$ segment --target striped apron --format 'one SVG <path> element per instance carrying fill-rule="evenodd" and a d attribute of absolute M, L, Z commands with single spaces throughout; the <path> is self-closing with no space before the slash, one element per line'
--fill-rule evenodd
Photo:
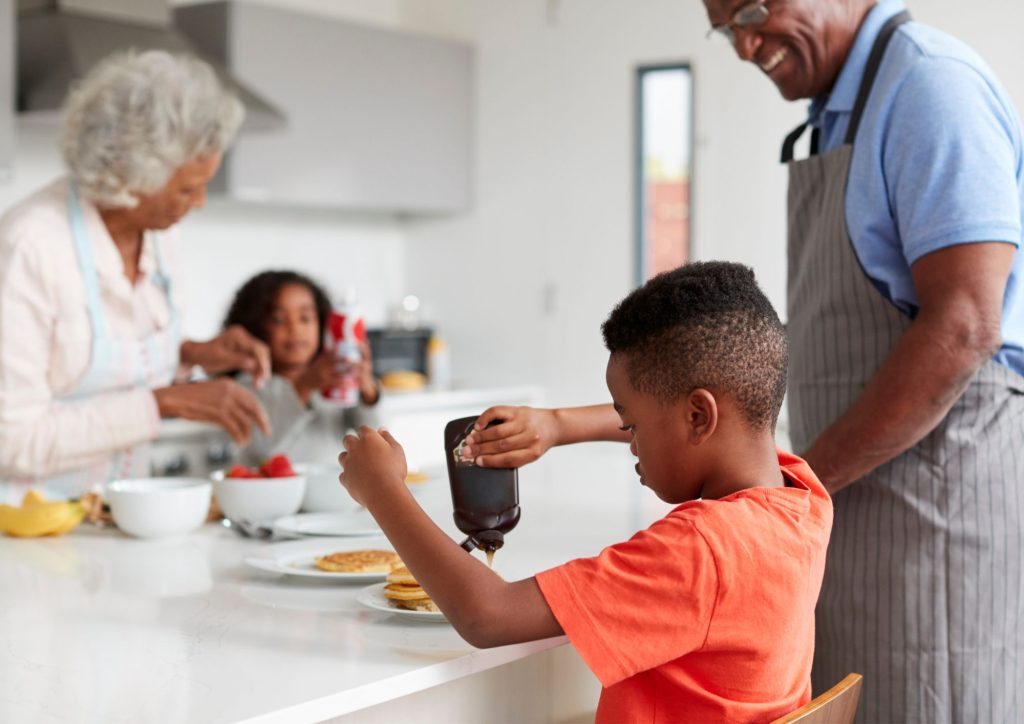
<path fill-rule="evenodd" d="M 864 722 L 1024 722 L 1024 450 L 1024 378 L 990 359 L 982 366 L 944 420 L 913 448 L 836 494 L 834 524 L 818 609 L 813 684 L 818 694 L 854 671 L 866 677 L 857 720 Z M 812 156 L 793 162 L 793 147 L 804 126 L 791 133 L 783 148 L 783 161 L 789 165 L 788 313 L 791 356 L 788 402 L 794 449 L 803 450 L 851 405 L 912 321 L 883 296 L 865 274 L 849 238 L 845 216 L 845 192 L 856 130 L 888 41 L 907 13 L 895 16 L 880 34 L 867 66 L 844 145 L 819 156 L 812 136 Z"/>

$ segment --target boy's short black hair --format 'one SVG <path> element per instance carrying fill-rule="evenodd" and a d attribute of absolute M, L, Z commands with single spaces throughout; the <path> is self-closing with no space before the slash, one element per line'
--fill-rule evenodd
<path fill-rule="evenodd" d="M 323 349 L 323 335 L 331 309 L 330 300 L 322 288 L 310 278 L 297 272 L 288 270 L 272 270 L 260 273 L 245 282 L 235 295 L 223 324 L 224 328 L 237 324 L 244 328 L 255 337 L 265 342 L 268 342 L 267 323 L 281 288 L 292 284 L 306 287 L 311 293 L 314 300 L 321 336 L 317 349 L 318 355 Z"/>
<path fill-rule="evenodd" d="M 626 356 L 629 379 L 636 389 L 670 405 L 698 387 L 723 392 L 736 401 L 747 421 L 757 430 L 774 430 L 786 387 L 788 352 L 785 330 L 770 302 L 758 286 L 751 268 L 727 261 L 694 262 L 654 277 L 620 302 L 601 327 L 608 351 Z"/>

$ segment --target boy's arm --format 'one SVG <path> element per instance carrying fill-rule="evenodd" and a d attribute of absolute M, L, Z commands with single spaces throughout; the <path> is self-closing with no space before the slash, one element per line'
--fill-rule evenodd
<path fill-rule="evenodd" d="M 479 647 L 490 647 L 557 636 L 564 633 L 545 600 L 534 578 L 511 583 L 505 581 L 480 561 L 466 552 L 435 525 L 419 506 L 405 485 L 406 463 L 401 447 L 388 432 L 361 427 L 358 436 L 346 435 L 340 460 L 344 469 L 340 479 L 353 497 L 368 508 L 415 578 L 440 608 L 456 630 L 467 642 Z"/>
<path fill-rule="evenodd" d="M 476 431 L 467 438 L 468 445 L 463 446 L 465 458 L 473 458 L 476 464 L 483 467 L 514 468 L 535 461 L 553 446 L 596 441 L 629 442 L 629 434 L 621 430 L 621 421 L 611 404 L 549 409 L 526 407 L 498 406 L 490 408 L 480 415 L 476 424 Z M 487 429 L 488 424 L 498 419 L 501 423 Z"/>

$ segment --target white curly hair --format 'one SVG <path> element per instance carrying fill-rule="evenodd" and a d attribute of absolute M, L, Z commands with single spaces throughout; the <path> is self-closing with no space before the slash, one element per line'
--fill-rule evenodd
<path fill-rule="evenodd" d="M 70 176 L 81 194 L 101 207 L 130 208 L 138 204 L 137 194 L 149 194 L 161 189 L 182 164 L 225 151 L 245 116 L 242 103 L 222 86 L 211 67 L 197 58 L 158 50 L 138 51 L 132 50 L 112 54 L 95 66 L 70 92 L 64 108 L 64 123 L 59 145 Z"/>

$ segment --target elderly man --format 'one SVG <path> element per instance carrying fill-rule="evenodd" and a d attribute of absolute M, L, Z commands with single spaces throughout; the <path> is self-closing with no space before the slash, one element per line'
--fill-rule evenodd
<path fill-rule="evenodd" d="M 740 59 L 757 64 L 787 100 L 811 99 L 808 122 L 785 139 L 782 160 L 789 165 L 789 329 L 792 349 L 789 400 L 793 442 L 835 497 L 835 525 L 819 607 L 814 682 L 818 692 L 853 670 L 866 675 L 860 718 L 865 721 L 1022 721 L 1024 714 L 1024 644 L 1019 623 L 1024 617 L 1024 504 L 1024 316 L 1021 205 L 1024 162 L 1020 121 L 1003 89 L 979 57 L 959 41 L 911 19 L 897 0 L 704 0 L 712 27 L 731 41 Z M 810 158 L 794 161 L 794 144 L 807 124 L 812 128 Z"/>

